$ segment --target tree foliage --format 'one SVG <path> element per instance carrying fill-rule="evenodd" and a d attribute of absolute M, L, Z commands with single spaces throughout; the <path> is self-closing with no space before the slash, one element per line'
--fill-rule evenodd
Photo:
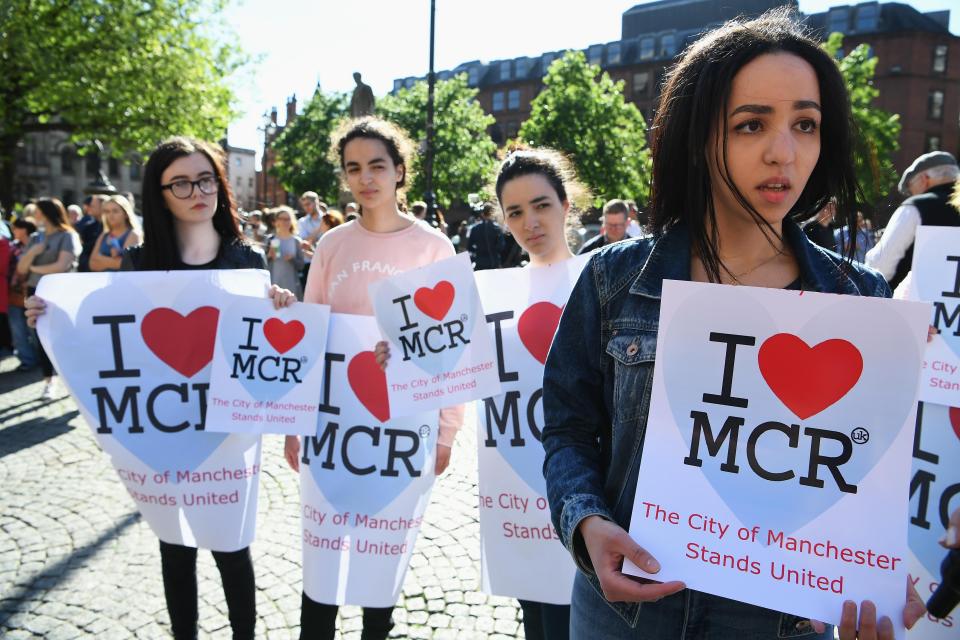
<path fill-rule="evenodd" d="M 899 138 L 901 127 L 898 114 L 890 113 L 874 106 L 873 102 L 879 95 L 879 91 L 874 85 L 874 77 L 878 59 L 870 56 L 869 46 L 862 43 L 837 62 L 850 96 L 853 119 L 857 129 L 855 161 L 857 177 L 869 205 L 874 205 L 884 198 L 896 185 L 898 176 L 893 164 L 892 155 L 899 147 Z M 835 59 L 842 46 L 843 34 L 833 33 L 822 46 Z"/>
<path fill-rule="evenodd" d="M 477 90 L 468 86 L 466 75 L 462 74 L 451 79 L 437 82 L 435 88 L 435 129 L 434 190 L 438 204 L 445 209 L 453 203 L 465 201 L 468 194 L 480 191 L 490 179 L 494 168 L 496 147 L 486 130 L 494 122 L 494 118 L 486 114 L 476 100 Z M 395 94 L 385 96 L 377 104 L 378 114 L 402 127 L 408 132 L 415 143 L 425 140 L 426 130 L 427 82 L 420 81 L 410 88 L 401 89 Z M 420 153 L 414 162 L 415 177 L 408 193 L 412 199 L 424 198 L 425 190 L 423 167 L 424 156 Z"/>
<path fill-rule="evenodd" d="M 297 194 L 310 190 L 317 192 L 326 202 L 336 202 L 338 198 L 339 184 L 336 165 L 329 161 L 327 153 L 331 135 L 336 126 L 349 112 L 349 96 L 339 93 L 326 94 L 318 87 L 301 114 L 285 127 L 272 146 L 277 155 L 272 171 L 279 179 L 285 190 Z"/>
<path fill-rule="evenodd" d="M 0 4 L 0 201 L 8 205 L 12 197 L 13 154 L 26 133 L 53 130 L 66 131 L 76 143 L 97 139 L 108 145 L 114 154 L 151 149 L 160 140 L 176 133 L 220 140 L 233 116 L 234 95 L 226 79 L 247 61 L 231 43 L 222 23 L 214 17 L 224 8 L 223 0 L 6 0 Z"/>
<path fill-rule="evenodd" d="M 595 194 L 597 207 L 610 198 L 633 198 L 643 202 L 648 198 L 650 179 L 650 158 L 646 143 L 646 123 L 636 106 L 624 100 L 623 81 L 615 82 L 597 66 L 588 64 L 582 51 L 573 51 L 554 61 L 544 79 L 544 88 L 531 104 L 531 115 L 520 128 L 519 137 L 530 145 L 552 147 L 568 154 L 574 162 L 579 176 Z"/>

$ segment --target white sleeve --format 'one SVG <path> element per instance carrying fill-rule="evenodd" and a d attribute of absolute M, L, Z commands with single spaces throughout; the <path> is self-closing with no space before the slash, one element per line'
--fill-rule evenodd
<path fill-rule="evenodd" d="M 878 270 L 888 281 L 894 276 L 899 263 L 913 243 L 915 238 L 916 230 L 920 223 L 920 213 L 913 205 L 901 205 L 893 214 L 880 240 L 866 255 L 866 265 Z"/>

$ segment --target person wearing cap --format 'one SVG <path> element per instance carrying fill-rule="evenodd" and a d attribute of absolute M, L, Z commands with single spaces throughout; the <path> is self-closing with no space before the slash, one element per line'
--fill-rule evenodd
<path fill-rule="evenodd" d="M 899 192 L 908 197 L 894 213 L 877 245 L 866 254 L 866 264 L 882 273 L 892 288 L 896 288 L 911 269 L 914 239 L 918 225 L 941 226 L 960 226 L 960 212 L 949 202 L 954 183 L 960 175 L 960 169 L 954 156 L 947 152 L 937 151 L 919 156 L 903 174 L 898 186 Z"/>

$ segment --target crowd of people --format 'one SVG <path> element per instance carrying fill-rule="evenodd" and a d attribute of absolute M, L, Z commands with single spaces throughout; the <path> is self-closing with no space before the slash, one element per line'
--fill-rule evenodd
<path fill-rule="evenodd" d="M 942 223 L 948 183 L 931 178 L 950 163 L 942 156 L 920 160 L 903 178 L 912 197 L 899 208 L 890 229 L 870 251 L 872 233 L 858 210 L 849 101 L 836 63 L 783 12 L 772 12 L 756 20 L 726 23 L 691 45 L 667 77 L 652 129 L 653 185 L 643 234 L 636 203 L 614 198 L 603 207 L 601 232 L 578 249 L 594 253 L 568 302 L 546 364 L 543 387 L 545 474 L 554 527 L 579 568 L 569 608 L 522 602 L 527 638 L 678 638 L 686 627 L 698 629 L 698 638 L 781 637 L 785 618 L 793 635 L 833 639 L 832 627 L 718 596 L 687 590 L 682 582 L 639 582 L 621 572 L 625 558 L 655 574 L 659 563 L 627 534 L 649 405 L 642 397 L 653 373 L 653 360 L 623 363 L 610 354 L 611 327 L 643 326 L 655 342 L 662 280 L 669 278 L 737 285 L 835 292 L 844 272 L 855 296 L 890 296 L 890 269 L 881 266 L 883 276 L 862 264 L 877 254 L 886 266 L 906 260 L 900 229 Z M 26 325 L 45 311 L 44 303 L 33 295 L 43 275 L 72 271 L 269 268 L 274 284 L 270 294 L 278 307 L 300 300 L 330 305 L 335 313 L 373 314 L 366 286 L 390 272 L 408 270 L 469 250 L 476 270 L 524 265 L 533 269 L 573 259 L 569 228 L 581 186 L 565 156 L 548 149 L 514 149 L 504 158 L 492 179 L 495 201 L 475 203 L 476 222 L 448 230 L 441 215 L 428 222 L 425 203 L 413 203 L 408 214 L 401 199 L 411 176 L 413 145 L 404 131 L 376 117 L 347 121 L 332 137 L 332 146 L 355 202 L 336 212 L 311 191 L 300 197 L 301 217 L 287 205 L 238 216 L 218 149 L 206 143 L 179 137 L 161 143 L 145 166 L 141 223 L 124 197 L 89 197 L 75 226 L 60 200 L 45 197 L 25 207 L 0 246 L 1 290 L 21 371 L 40 366 L 51 394 L 53 370 L 49 358 Z M 159 543 L 166 600 L 175 637 L 193 638 L 197 631 L 196 548 Z M 253 638 L 255 574 L 248 548 L 229 553 L 216 552 L 235 638 Z M 871 604 L 845 603 L 837 632 L 842 640 L 894 637 L 890 619 L 877 620 Z M 301 637 L 334 638 L 338 608 L 302 594 Z M 435 472 L 444 472 L 465 411 L 461 405 L 442 410 Z M 386 638 L 392 627 L 392 607 L 363 611 L 363 638 Z M 914 592 L 904 607 L 904 623 L 911 626 L 924 611 Z M 285 458 L 293 469 L 299 466 L 300 440 L 290 435 L 285 442 Z M 342 268 L 359 260 L 384 263 L 392 269 L 357 271 Z M 389 348 L 376 344 L 377 361 L 388 367 Z M 796 219 L 817 218 L 802 230 Z"/>

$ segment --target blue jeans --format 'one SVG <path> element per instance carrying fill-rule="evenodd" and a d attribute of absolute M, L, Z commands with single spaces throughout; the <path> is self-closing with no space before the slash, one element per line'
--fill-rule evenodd
<path fill-rule="evenodd" d="M 640 606 L 634 627 L 630 626 L 593 587 L 582 573 L 578 572 L 574 583 L 571 610 L 570 634 L 571 640 L 583 640 L 601 638 L 605 640 L 630 639 L 657 640 L 776 640 L 780 639 L 833 640 L 833 627 L 828 626 L 824 634 L 817 634 L 806 619 L 687 589 L 654 603 L 644 603 Z"/>
<path fill-rule="evenodd" d="M 33 367 L 37 365 L 38 361 L 36 346 L 34 342 L 33 331 L 29 329 L 26 323 L 23 307 L 9 305 L 8 312 L 11 335 L 14 349 L 22 365 L 29 367 Z"/>

